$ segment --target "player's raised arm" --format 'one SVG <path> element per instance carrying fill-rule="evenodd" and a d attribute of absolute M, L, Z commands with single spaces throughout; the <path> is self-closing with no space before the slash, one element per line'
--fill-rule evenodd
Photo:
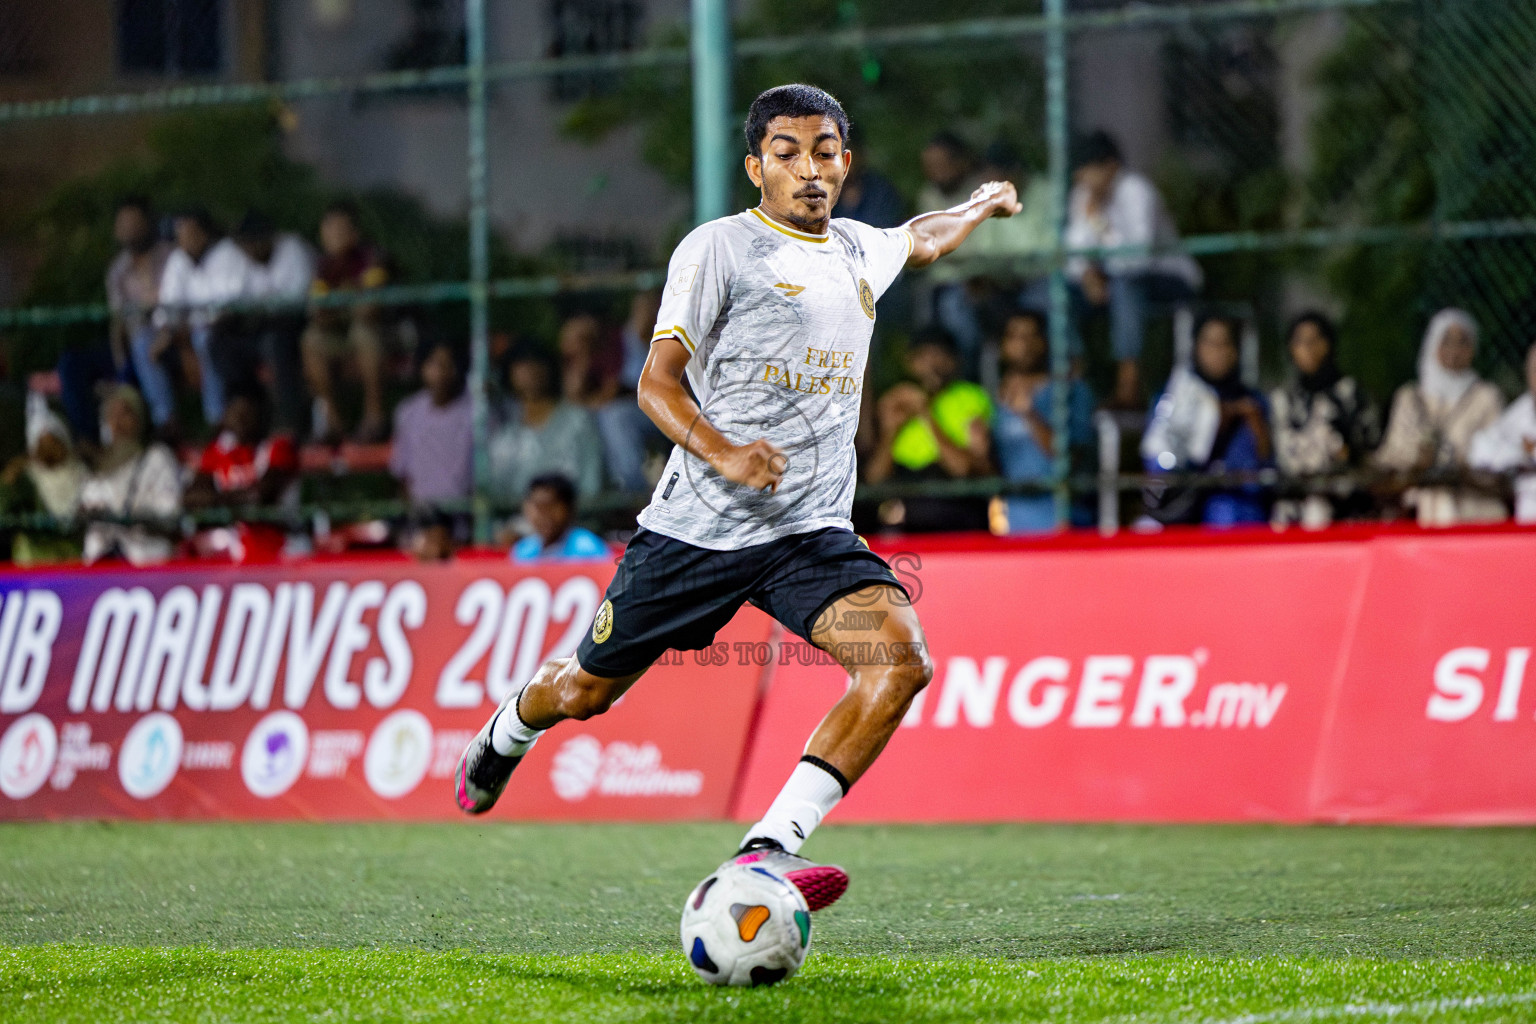
<path fill-rule="evenodd" d="M 691 355 L 679 338 L 671 336 L 658 338 L 652 345 L 638 385 L 638 400 L 641 408 L 669 439 L 708 464 L 728 480 L 755 488 L 776 488 L 789 461 L 780 449 L 762 438 L 739 446 L 731 443 L 704 415 L 681 381 Z"/>
<path fill-rule="evenodd" d="M 993 181 L 981 185 L 966 202 L 947 210 L 919 214 L 903 226 L 913 235 L 914 244 L 905 266 L 910 269 L 924 267 L 958 248 L 980 223 L 993 216 L 1009 217 L 1023 210 L 1013 183 Z"/>

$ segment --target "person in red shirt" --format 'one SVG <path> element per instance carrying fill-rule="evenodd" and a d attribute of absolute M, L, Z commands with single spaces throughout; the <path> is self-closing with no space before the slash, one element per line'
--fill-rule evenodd
<path fill-rule="evenodd" d="M 186 493 L 185 503 L 188 508 L 271 506 L 283 501 L 296 480 L 299 467 L 297 447 L 288 435 L 268 436 L 268 401 L 265 391 L 255 384 L 229 389 L 221 431 L 203 452 L 196 477 Z"/>

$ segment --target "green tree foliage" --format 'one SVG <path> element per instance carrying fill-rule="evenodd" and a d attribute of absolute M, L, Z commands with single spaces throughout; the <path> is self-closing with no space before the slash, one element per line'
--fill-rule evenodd
<path fill-rule="evenodd" d="M 891 178 L 903 194 L 913 197 L 922 185 L 918 156 L 926 141 L 939 130 L 951 130 L 981 147 L 997 139 L 1011 143 L 1035 170 L 1043 168 L 1043 89 L 1037 40 L 1007 40 L 860 50 L 808 46 L 770 57 L 737 57 L 732 91 L 741 119 L 751 98 L 772 85 L 801 80 L 828 89 L 844 103 L 854 121 L 851 145 L 857 158 Z M 579 138 L 597 138 L 623 126 L 640 125 L 642 157 L 676 186 L 687 188 L 692 177 L 691 94 L 686 67 L 629 74 L 615 93 L 578 104 L 566 121 L 566 131 Z M 900 25 L 938 20 L 1039 13 L 1039 0 L 952 0 L 939 9 L 923 0 L 760 0 L 735 26 L 737 40 Z M 676 27 L 656 44 L 682 45 L 687 39 Z M 739 199 L 748 201 L 746 178 L 738 181 Z"/>
<path fill-rule="evenodd" d="M 1351 14 L 1340 44 L 1320 65 L 1315 79 L 1322 98 L 1312 125 L 1313 161 L 1306 182 L 1310 221 L 1329 226 L 1392 226 L 1440 222 L 1500 220 L 1536 217 L 1536 189 L 1529 172 L 1536 154 L 1536 65 L 1529 57 L 1536 40 L 1536 12 L 1530 5 L 1463 0 L 1423 0 Z M 1468 308 L 1483 325 L 1482 369 L 1509 383 L 1529 337 L 1536 290 L 1536 246 L 1529 237 L 1353 246 L 1330 255 L 1322 264 L 1324 281 L 1346 306 L 1344 363 L 1379 395 L 1413 375 L 1420 334 L 1433 311 L 1450 304 Z"/>

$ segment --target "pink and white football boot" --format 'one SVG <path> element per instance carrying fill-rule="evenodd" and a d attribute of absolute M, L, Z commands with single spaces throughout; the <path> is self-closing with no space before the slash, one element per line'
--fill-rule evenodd
<path fill-rule="evenodd" d="M 849 887 L 849 877 L 842 868 L 834 865 L 822 865 L 783 850 L 777 841 L 765 838 L 751 838 L 734 857 L 723 864 L 758 865 L 788 880 L 801 892 L 812 912 L 826 908 L 839 899 Z"/>

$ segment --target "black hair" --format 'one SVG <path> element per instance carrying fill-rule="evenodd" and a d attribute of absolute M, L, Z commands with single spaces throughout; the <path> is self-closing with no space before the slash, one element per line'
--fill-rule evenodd
<path fill-rule="evenodd" d="M 1197 340 L 1207 325 L 1214 323 L 1219 323 L 1226 327 L 1230 339 L 1235 348 L 1241 348 L 1242 324 L 1238 319 L 1230 316 L 1208 312 L 1199 316 L 1194 324 L 1193 337 Z"/>
<path fill-rule="evenodd" d="M 1314 310 L 1305 311 L 1293 318 L 1286 329 L 1285 337 L 1288 344 L 1296 330 L 1304 324 L 1312 324 L 1328 343 L 1331 352 L 1336 352 L 1338 345 L 1338 335 L 1337 328 L 1332 319 L 1322 312 Z"/>
<path fill-rule="evenodd" d="M 507 379 L 513 366 L 519 363 L 532 362 L 543 366 L 547 373 L 546 393 L 552 396 L 560 393 L 560 367 L 554 356 L 543 346 L 530 340 L 517 342 L 508 353 L 503 364 L 503 380 Z"/>
<path fill-rule="evenodd" d="M 790 118 L 821 116 L 832 119 L 837 128 L 842 143 L 846 146 L 850 134 L 851 124 L 842 106 L 832 95 L 817 87 L 805 84 L 788 84 L 768 89 L 757 96 L 750 106 L 744 126 L 744 131 L 748 153 L 760 158 L 762 154 L 762 143 L 769 125 L 775 118 L 784 117 Z"/>
<path fill-rule="evenodd" d="M 344 216 L 350 220 L 354 227 L 361 228 L 361 211 L 358 205 L 352 200 L 343 198 L 334 200 L 326 204 L 322 211 L 321 219 L 335 215 Z"/>
<path fill-rule="evenodd" d="M 455 372 L 455 394 L 462 392 L 466 384 L 469 371 L 469 350 L 467 344 L 442 336 L 428 336 L 416 348 L 415 368 L 418 377 L 424 364 L 438 349 L 446 350 L 453 361 Z"/>
<path fill-rule="evenodd" d="M 1022 165 L 1022 158 L 1017 147 L 1007 140 L 1003 139 L 997 139 L 987 146 L 983 155 L 983 159 L 988 165 L 1001 169 L 1016 169 Z"/>
<path fill-rule="evenodd" d="M 559 501 L 574 510 L 576 503 L 576 490 L 574 484 L 569 477 L 564 474 L 555 472 L 536 475 L 528 485 L 528 495 L 541 488 L 551 490 Z"/>
<path fill-rule="evenodd" d="M 909 353 L 914 352 L 923 347 L 937 347 L 952 356 L 958 356 L 958 346 L 954 337 L 949 331 L 940 326 L 932 325 L 921 330 L 913 337 L 908 349 Z"/>
<path fill-rule="evenodd" d="M 272 411 L 270 394 L 260 381 L 252 377 L 248 377 L 229 382 L 224 389 L 226 410 L 238 400 L 250 401 L 256 413 L 257 433 L 263 438 L 269 435 L 272 429 L 271 420 Z"/>
<path fill-rule="evenodd" d="M 269 392 L 260 381 L 250 377 L 230 382 L 224 389 L 224 393 L 226 404 L 237 399 L 243 399 L 248 400 L 259 407 L 266 407 L 270 400 Z"/>
<path fill-rule="evenodd" d="M 114 213 L 120 212 L 126 209 L 133 209 L 139 211 L 152 225 L 155 219 L 153 202 L 145 195 L 141 194 L 128 194 L 119 198 L 114 207 Z"/>
<path fill-rule="evenodd" d="M 925 146 L 941 148 L 954 157 L 963 159 L 971 157 L 971 148 L 967 142 L 955 133 L 943 129 L 930 137 Z"/>
<path fill-rule="evenodd" d="M 1025 307 L 1013 310 L 1004 319 L 1004 327 L 1006 328 L 1007 322 L 1019 318 L 1029 319 L 1034 322 L 1042 336 L 1048 336 L 1048 321 L 1045 313 L 1038 309 Z"/>
<path fill-rule="evenodd" d="M 234 235 L 238 240 L 255 241 L 271 239 L 275 235 L 276 227 L 273 221 L 268 215 L 261 211 L 252 209 L 246 212 L 236 226 Z"/>
<path fill-rule="evenodd" d="M 182 209 L 176 213 L 174 219 L 179 220 L 184 219 L 193 221 L 206 234 L 213 238 L 219 237 L 221 233 L 219 226 L 205 206 L 194 205 Z"/>
<path fill-rule="evenodd" d="M 1123 162 L 1121 149 L 1113 137 L 1103 130 L 1096 130 L 1078 141 L 1073 166 L 1078 167 L 1100 164 L 1112 161 Z"/>

